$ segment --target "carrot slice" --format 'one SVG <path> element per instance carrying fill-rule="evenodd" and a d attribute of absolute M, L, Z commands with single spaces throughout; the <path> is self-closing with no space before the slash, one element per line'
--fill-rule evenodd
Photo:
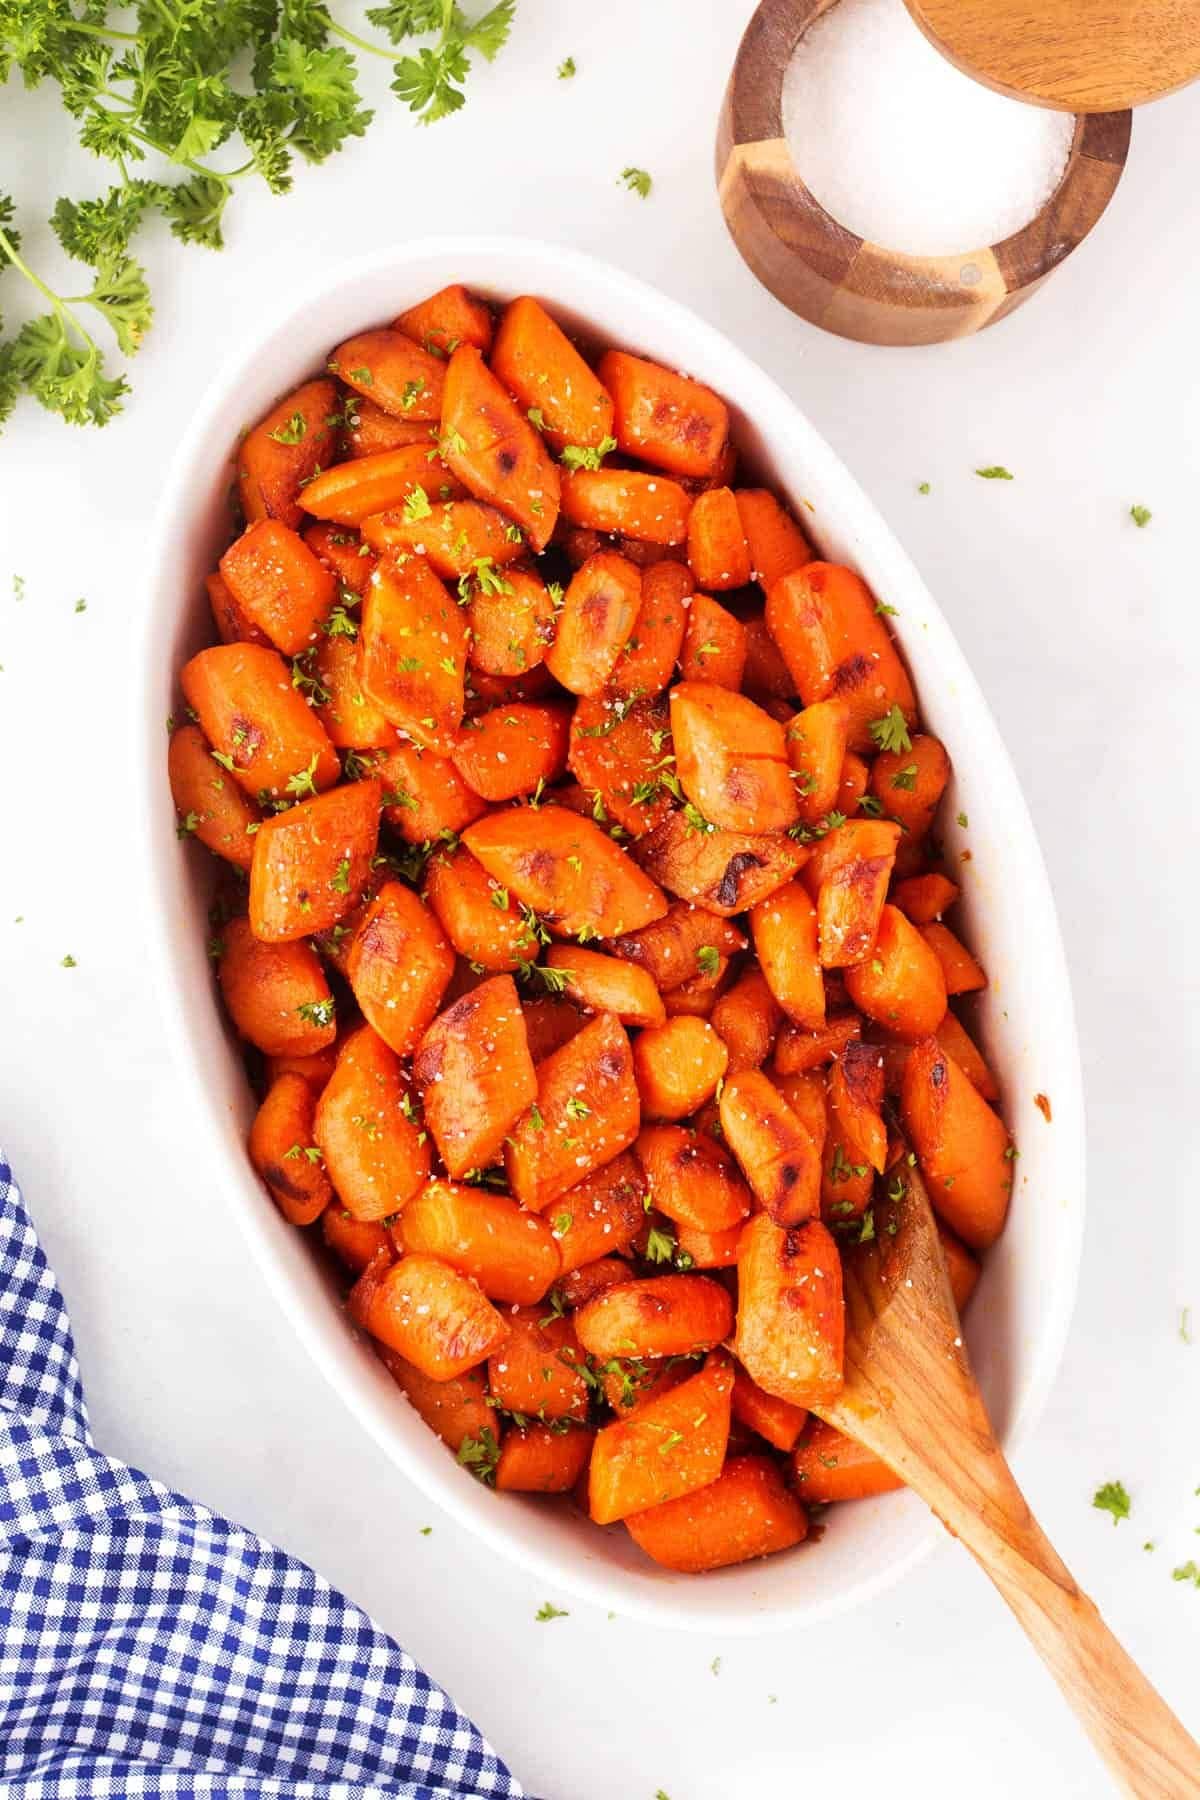
<path fill-rule="evenodd" d="M 486 811 L 486 803 L 466 785 L 452 761 L 408 743 L 398 743 L 372 763 L 372 771 L 382 788 L 383 817 L 409 844 L 421 844 L 456 834 Z"/>
<path fill-rule="evenodd" d="M 941 741 L 929 734 L 916 733 L 906 751 L 883 751 L 875 758 L 870 777 L 871 790 L 880 803 L 886 815 L 900 823 L 912 837 L 919 838 L 929 829 L 951 773 L 950 759 Z"/>
<path fill-rule="evenodd" d="M 498 1426 L 495 1411 L 487 1403 L 485 1371 L 480 1365 L 446 1381 L 432 1379 L 404 1357 L 381 1346 L 381 1359 L 407 1399 L 425 1423 L 456 1455 L 466 1438 L 480 1438 L 485 1429 L 497 1434 Z"/>
<path fill-rule="evenodd" d="M 642 1027 L 664 1024 L 666 1016 L 661 997 L 652 979 L 646 971 L 618 958 L 573 945 L 552 945 L 543 958 L 544 966 L 562 971 L 565 993 L 587 1011 L 611 1013 L 625 1026 Z"/>
<path fill-rule="evenodd" d="M 801 881 L 792 881 L 755 905 L 750 912 L 750 924 L 756 952 L 763 975 L 776 1001 L 790 1019 L 811 1030 L 824 1026 L 826 1003 L 822 970 L 818 954 L 818 918 L 813 901 Z"/>
<path fill-rule="evenodd" d="M 786 835 L 719 830 L 683 811 L 672 811 L 653 831 L 638 841 L 633 852 L 641 866 L 652 879 L 683 900 L 694 902 L 709 912 L 728 918 L 748 909 L 789 881 L 808 858 L 808 851 Z"/>
<path fill-rule="evenodd" d="M 589 1265 L 594 1267 L 602 1256 L 616 1263 L 619 1281 L 629 1280 L 629 1268 L 615 1253 L 626 1253 L 645 1226 L 644 1181 L 638 1164 L 629 1153 L 623 1153 L 567 1190 L 554 1208 L 553 1225 L 564 1275 Z M 580 1307 L 593 1295 L 576 1286 L 566 1304 Z M 610 1282 L 602 1280 L 596 1290 Z"/>
<path fill-rule="evenodd" d="M 335 594 L 335 579 L 294 530 L 272 518 L 254 522 L 220 559 L 220 573 L 238 605 L 280 650 L 293 656 L 309 645 L 332 607 Z"/>
<path fill-rule="evenodd" d="M 394 728 L 361 690 L 357 639 L 340 630 L 331 635 L 323 633 L 313 649 L 303 654 L 293 665 L 293 681 L 307 694 L 333 745 L 340 749 L 369 750 L 390 748 L 398 742 Z"/>
<path fill-rule="evenodd" d="M 206 848 L 244 870 L 250 869 L 255 837 L 250 828 L 259 826 L 260 813 L 241 790 L 214 762 L 203 734 L 195 725 L 185 725 L 173 731 L 168 750 L 168 770 L 173 800 L 180 819 L 179 836 L 194 835 Z"/>
<path fill-rule="evenodd" d="M 643 1111 L 647 1117 L 672 1121 L 686 1117 L 697 1110 L 716 1090 L 728 1066 L 728 1051 L 719 1036 L 704 1019 L 681 1016 L 640 1032 L 633 1045 L 634 1072 Z"/>
<path fill-rule="evenodd" d="M 966 1074 L 985 1099 L 993 1103 L 1000 1098 L 1000 1086 L 980 1051 L 957 1016 L 948 1009 L 935 1033 L 940 1044 Z"/>
<path fill-rule="evenodd" d="M 401 528 L 410 512 L 429 507 L 432 500 L 450 500 L 464 490 L 441 461 L 430 457 L 428 445 L 418 442 L 340 463 L 316 476 L 304 489 L 300 501 L 305 511 L 321 520 L 349 526 L 364 525 L 376 515 L 385 515 Z M 378 549 L 395 547 L 391 538 L 379 539 L 368 533 L 368 540 Z"/>
<path fill-rule="evenodd" d="M 406 334 L 431 354 L 449 357 L 460 344 L 472 345 L 486 356 L 492 345 L 493 323 L 491 311 L 485 303 L 461 284 L 451 284 L 401 313 L 393 322 L 393 328 Z"/>
<path fill-rule="evenodd" d="M 894 906 L 884 905 L 869 959 L 846 970 L 846 992 L 859 1010 L 885 1027 L 888 1032 L 911 1042 L 936 1033 L 946 1012 L 947 986 L 940 959 L 919 930 Z"/>
<path fill-rule="evenodd" d="M 734 1308 L 726 1289 L 714 1278 L 693 1274 L 669 1274 L 610 1286 L 577 1312 L 574 1323 L 581 1347 L 599 1360 L 622 1356 L 654 1358 L 708 1351 L 724 1340 L 733 1327 Z"/>
<path fill-rule="evenodd" d="M 720 1473 L 728 1440 L 733 1369 L 727 1355 L 712 1352 L 700 1372 L 650 1402 L 631 1419 L 619 1419 L 601 1429 L 595 1440 L 589 1474 L 589 1511 L 595 1523 L 606 1524 L 708 1486 Z"/>
<path fill-rule="evenodd" d="M 507 567 L 502 577 L 484 579 L 478 570 L 472 584 L 468 615 L 470 634 L 468 660 L 473 670 L 499 677 L 519 677 L 540 665 L 554 636 L 555 603 L 543 579 L 532 569 Z"/>
<path fill-rule="evenodd" d="M 537 1098 L 509 1135 L 504 1151 L 510 1189 L 523 1204 L 541 1212 L 595 1169 L 602 1167 L 635 1141 L 639 1124 L 639 1106 L 629 1041 L 621 1025 L 610 1015 L 600 1015 L 537 1065 Z"/>
<path fill-rule="evenodd" d="M 877 933 L 901 829 L 887 820 L 849 820 L 827 833 L 817 846 L 805 871 L 805 882 L 817 905 L 820 958 L 824 968 L 844 967 L 861 961 L 869 955 Z"/>
<path fill-rule="evenodd" d="M 585 1470 L 591 1453 L 593 1433 L 580 1427 L 563 1431 L 539 1423 L 533 1423 L 505 1434 L 495 1472 L 495 1487 L 498 1492 L 510 1491 L 558 1494 L 570 1492 Z"/>
<path fill-rule="evenodd" d="M 661 993 L 666 994 L 697 974 L 716 958 L 735 955 L 746 948 L 747 939 L 732 923 L 700 907 L 675 900 L 661 920 L 638 931 L 619 938 L 610 946 L 614 954 L 645 968 Z"/>
<path fill-rule="evenodd" d="M 284 1073 L 300 1074 L 307 1083 L 315 1096 L 319 1095 L 332 1073 L 336 1060 L 335 1048 L 331 1045 L 324 1049 L 307 1055 L 268 1056 L 266 1071 L 267 1080 L 271 1084 Z"/>
<path fill-rule="evenodd" d="M 506 1135 L 536 1097 L 537 1083 L 516 988 L 509 975 L 497 975 L 480 983 L 441 1013 L 424 1033 L 414 1059 L 413 1076 L 421 1092 L 426 1121 L 447 1170 L 456 1178 L 489 1166 L 500 1153 Z"/>
<path fill-rule="evenodd" d="M 853 571 L 830 563 L 814 562 L 771 583 L 766 594 L 766 622 L 782 653 L 805 705 L 835 697 L 844 699 L 849 709 L 849 744 L 852 749 L 869 751 L 874 745 L 870 725 L 897 707 L 908 722 L 915 717 L 916 704 L 911 682 L 869 589 Z"/>
<path fill-rule="evenodd" d="M 638 869 L 605 832 L 592 822 L 556 805 L 497 811 L 469 826 L 462 836 L 467 847 L 495 880 L 549 921 L 557 936 L 574 936 L 585 930 L 606 938 L 639 929 L 667 912 L 667 903 L 659 888 Z"/>
<path fill-rule="evenodd" d="M 696 1574 L 758 1558 L 793 1547 L 807 1537 L 808 1521 L 804 1508 L 787 1487 L 775 1463 L 766 1456 L 745 1455 L 729 1458 L 718 1478 L 697 1493 L 682 1496 L 625 1519 L 631 1537 L 654 1562 L 678 1572 Z"/>
<path fill-rule="evenodd" d="M 776 1071 L 783 1075 L 794 1075 L 817 1069 L 841 1053 L 846 1044 L 861 1036 L 861 1020 L 854 1012 L 830 1014 L 824 1027 L 811 1029 L 786 1019 L 777 1038 L 774 1061 Z"/>
<path fill-rule="evenodd" d="M 849 1045 L 831 1066 L 828 1083 L 829 1127 L 839 1140 L 847 1157 L 854 1163 L 862 1161 L 881 1173 L 886 1163 L 887 1135 L 881 1112 L 884 1096 L 883 1068 L 878 1048 L 869 1044 L 857 1042 Z"/>
<path fill-rule="evenodd" d="M 247 522 L 273 517 L 295 529 L 302 517 L 298 497 L 305 481 L 330 460 L 336 444 L 337 414 L 337 391 L 332 381 L 320 379 L 306 383 L 285 397 L 244 437 L 237 454 L 238 493 Z"/>
<path fill-rule="evenodd" d="M 426 866 L 424 896 L 459 954 L 484 968 L 501 971 L 512 970 L 535 955 L 538 941 L 520 907 L 504 886 L 492 877 L 468 850 L 460 847 L 449 854 L 436 854 Z"/>
<path fill-rule="evenodd" d="M 335 1007 L 319 958 L 308 942 L 264 943 L 252 933 L 248 920 L 236 917 L 223 925 L 219 939 L 218 977 L 223 999 L 238 1034 L 269 1056 L 310 1053 L 332 1043 L 336 1032 Z"/>
<path fill-rule="evenodd" d="M 317 557 L 331 569 L 340 583 L 359 599 L 363 597 L 378 558 L 363 541 L 357 530 L 329 522 L 312 520 L 306 523 L 302 533 L 304 541 Z M 344 594 L 340 596 L 343 604 L 353 606 L 353 602 Z"/>
<path fill-rule="evenodd" d="M 728 1054 L 728 1072 L 735 1073 L 761 1066 L 770 1055 L 781 1016 L 781 1011 L 760 969 L 749 967 L 731 987 L 718 998 L 710 1016 L 712 1027 L 725 1044 Z"/>
<path fill-rule="evenodd" d="M 711 683 L 735 690 L 741 687 L 748 653 L 746 631 L 741 621 L 706 594 L 696 593 L 690 605 L 680 661 L 681 673 L 685 681 Z"/>
<path fill-rule="evenodd" d="M 435 917 L 416 893 L 398 881 L 386 881 L 367 908 L 351 941 L 347 958 L 347 977 L 366 1020 L 397 1055 L 409 1055 L 432 1021 L 454 969 L 454 955 Z"/>
<path fill-rule="evenodd" d="M 478 581 L 501 594 L 512 591 L 506 577 L 497 572 L 525 552 L 519 526 L 513 525 L 494 507 L 473 499 L 449 499 L 432 505 L 424 487 L 414 489 L 408 505 L 363 520 L 363 532 L 368 541 L 400 558 L 405 554 L 423 555 L 441 578 L 462 580 L 474 574 Z"/>
<path fill-rule="evenodd" d="M 609 394 L 562 330 L 536 299 L 524 295 L 511 302 L 502 316 L 491 358 L 492 370 L 516 398 L 558 452 L 568 445 L 597 448 L 611 435 L 613 408 Z"/>
<path fill-rule="evenodd" d="M 452 750 L 463 716 L 466 649 L 465 626 L 460 609 L 424 558 L 413 556 L 402 568 L 386 562 L 377 569 L 364 604 L 361 631 L 362 681 L 365 692 L 386 718 L 419 744 L 446 756 Z"/>
<path fill-rule="evenodd" d="M 254 934 L 267 941 L 299 939 L 330 928 L 349 914 L 360 902 L 370 875 L 379 829 L 380 788 L 377 781 L 364 780 L 343 785 L 264 821 L 256 835 L 250 876 L 249 915 Z"/>
<path fill-rule="evenodd" d="M 752 575 L 763 587 L 813 560 L 811 548 L 794 519 L 768 490 L 761 489 L 737 489 L 734 496 L 742 530 L 749 547 Z"/>
<path fill-rule="evenodd" d="M 814 1505 L 872 1497 L 901 1488 L 904 1484 L 876 1455 L 820 1420 L 814 1419 L 791 1459 L 792 1477 L 804 1502 Z"/>
<path fill-rule="evenodd" d="M 720 1095 L 719 1112 L 723 1134 L 756 1198 L 780 1225 L 792 1225 L 819 1216 L 820 1154 L 810 1132 L 766 1076 L 754 1069 L 728 1077 Z"/>
<path fill-rule="evenodd" d="M 561 499 L 563 517 L 574 525 L 604 534 L 618 533 L 637 541 L 669 548 L 686 542 L 693 501 L 684 487 L 664 476 L 623 468 L 577 469 L 562 476 Z"/>
<path fill-rule="evenodd" d="M 713 825 L 733 831 L 771 832 L 787 830 L 799 817 L 787 756 L 783 727 L 750 700 L 715 683 L 685 680 L 670 691 L 670 715 L 677 776 L 686 796 Z"/>
<path fill-rule="evenodd" d="M 715 487 L 699 495 L 694 502 L 688 521 L 687 546 L 688 563 L 696 584 L 703 589 L 717 591 L 742 587 L 751 582 L 753 569 L 750 548 L 745 536 L 735 495 L 728 487 Z"/>
<path fill-rule="evenodd" d="M 563 702 L 532 703 L 511 702 L 474 715 L 462 728 L 453 755 L 454 764 L 470 789 L 492 803 L 526 796 L 554 781 L 564 772 L 567 762 L 570 712 Z"/>
<path fill-rule="evenodd" d="M 601 810 L 593 812 L 596 819 L 611 820 L 634 836 L 643 836 L 665 817 L 671 806 L 669 787 L 672 751 L 668 709 L 658 700 L 623 700 L 611 697 L 580 698 L 572 716 L 568 765 L 586 792 L 588 813 L 592 813 L 598 797 Z"/>
<path fill-rule="evenodd" d="M 752 615 L 742 617 L 746 651 L 742 680 L 743 690 L 765 707 L 771 701 L 790 703 L 794 694 L 794 685 L 786 664 L 767 628 L 764 617 Z M 785 726 L 794 715 L 794 708 L 788 703 L 781 707 L 767 707 Z"/>
<path fill-rule="evenodd" d="M 405 334 L 387 327 L 359 333 L 337 347 L 328 363 L 330 372 L 338 375 L 344 383 L 388 413 L 413 421 L 434 421 L 441 416 L 446 375 L 446 362 L 418 346 Z"/>
<path fill-rule="evenodd" d="M 601 358 L 596 372 L 614 401 L 614 433 L 622 452 L 683 476 L 708 477 L 717 468 L 726 444 L 729 422 L 727 409 L 717 395 L 699 383 L 655 363 L 621 351 L 610 350 Z"/>
<path fill-rule="evenodd" d="M 681 1223 L 677 1226 L 677 1256 L 690 1258 L 691 1265 L 698 1269 L 727 1268 L 736 1266 L 741 1232 L 741 1224 L 714 1232 L 704 1232 L 692 1226 Z"/>
<path fill-rule="evenodd" d="M 313 1143 L 314 1094 L 301 1075 L 285 1074 L 273 1082 L 257 1113 L 249 1135 L 249 1158 L 285 1217 L 294 1225 L 306 1226 L 319 1217 L 332 1199 L 332 1189 L 320 1155 Z"/>
<path fill-rule="evenodd" d="M 920 936 L 935 954 L 942 967 L 947 995 L 952 995 L 979 990 L 987 986 L 987 976 L 981 965 L 948 927 L 937 921 L 919 927 Z"/>
<path fill-rule="evenodd" d="M 560 1272 L 558 1248 L 548 1224 L 504 1195 L 450 1181 L 434 1180 L 406 1205 L 399 1229 L 406 1251 L 434 1256 L 473 1277 L 491 1300 L 528 1305 L 540 1301 Z"/>
<path fill-rule="evenodd" d="M 546 667 L 559 683 L 575 694 L 592 695 L 602 693 L 634 628 L 641 599 L 641 577 L 634 565 L 612 552 L 602 552 L 588 560 L 572 577 L 557 619 L 554 642 L 545 654 Z"/>
<path fill-rule="evenodd" d="M 787 754 L 794 773 L 800 816 L 804 824 L 817 825 L 835 809 L 845 760 L 850 720 L 849 710 L 841 699 L 833 699 L 808 705 L 786 727 Z"/>
<path fill-rule="evenodd" d="M 218 570 L 204 578 L 215 626 L 222 642 L 226 644 L 247 642 L 265 645 L 269 643 L 267 636 L 250 618 L 239 604 Z"/>
<path fill-rule="evenodd" d="M 472 1279 L 438 1259 L 411 1253 L 376 1275 L 373 1261 L 348 1297 L 347 1308 L 353 1322 L 416 1366 L 419 1371 L 434 1380 L 451 1380 L 492 1356 L 509 1335 L 509 1327 Z"/>
<path fill-rule="evenodd" d="M 355 459 L 418 444 L 427 452 L 435 447 L 439 436 L 436 421 L 420 421 L 396 417 L 372 402 L 355 393 L 347 405 L 342 445 L 348 458 Z"/>
<path fill-rule="evenodd" d="M 367 1024 L 350 1033 L 341 1045 L 335 1069 L 318 1102 L 313 1133 L 343 1207 L 357 1220 L 372 1221 L 387 1218 L 401 1209 L 424 1184 L 430 1173 L 430 1152 L 415 1121 L 409 1083 L 398 1058 Z"/>
<path fill-rule="evenodd" d="M 619 697 L 653 698 L 667 688 L 681 652 L 687 623 L 687 604 L 694 587 L 689 570 L 683 564 L 667 559 L 642 570 L 641 597 L 633 631 L 622 650 L 610 678 L 610 690 Z"/>
<path fill-rule="evenodd" d="M 195 712 L 215 758 L 250 796 L 264 794 L 269 797 L 331 787 L 342 774 L 339 759 L 322 725 L 292 682 L 290 670 L 276 650 L 243 643 L 211 647 L 198 653 L 184 667 L 179 678 L 186 700 Z"/>
<path fill-rule="evenodd" d="M 913 923 L 920 926 L 935 922 L 959 898 L 960 888 L 944 875 L 936 872 L 910 877 L 896 883 L 892 893 L 892 901 Z"/>
<path fill-rule="evenodd" d="M 477 348 L 465 343 L 452 354 L 447 371 L 442 412 L 442 454 L 452 470 L 473 494 L 497 507 L 521 527 L 535 552 L 540 552 L 548 542 L 559 512 L 560 476 L 539 435 L 482 360 Z"/>
<path fill-rule="evenodd" d="M 504 1410 L 543 1421 L 587 1418 L 588 1388 L 580 1369 L 584 1361 L 571 1319 L 547 1314 L 539 1307 L 510 1308 L 504 1315 L 511 1330 L 502 1348 L 489 1364 L 489 1387 L 494 1401 Z"/>
<path fill-rule="evenodd" d="M 738 1226 L 751 1210 L 751 1195 L 729 1156 L 710 1136 L 674 1125 L 644 1125 L 637 1140 L 636 1153 L 644 1171 L 651 1203 L 674 1222 L 707 1233 L 718 1233 Z"/>
<path fill-rule="evenodd" d="M 732 1418 L 756 1433 L 777 1449 L 787 1452 L 793 1449 L 810 1416 L 806 1410 L 766 1392 L 757 1385 L 742 1368 L 736 1369 L 732 1397 Z"/>
<path fill-rule="evenodd" d="M 905 1070 L 901 1090 L 901 1110 L 905 1131 L 917 1156 L 934 1206 L 950 1227 L 973 1249 L 985 1249 L 1001 1234 L 1012 1190 L 1011 1142 L 1005 1126 L 960 1067 L 933 1037 L 915 1046 Z"/>
<path fill-rule="evenodd" d="M 843 1379 L 844 1322 L 841 1265 L 836 1244 L 826 1227 L 816 1220 L 791 1229 L 781 1228 L 765 1215 L 757 1215 L 743 1227 L 738 1263 L 739 1283 L 736 1354 L 752 1380 L 767 1393 L 809 1409 L 827 1404 L 841 1390 Z"/>
<path fill-rule="evenodd" d="M 381 1249 L 390 1250 L 391 1242 L 387 1228 L 378 1221 L 358 1221 L 335 1198 L 326 1209 L 321 1218 L 322 1235 L 327 1246 L 344 1265 L 357 1273 L 361 1273 Z"/>

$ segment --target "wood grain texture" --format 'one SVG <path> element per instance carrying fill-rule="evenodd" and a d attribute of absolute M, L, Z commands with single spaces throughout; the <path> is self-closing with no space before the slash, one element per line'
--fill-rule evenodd
<path fill-rule="evenodd" d="M 887 1198 L 875 1203 L 875 1240 L 843 1253 L 847 1322 L 845 1389 L 820 1416 L 876 1453 L 921 1497 L 978 1561 L 1009 1606 L 1124 1791 L 1145 1800 L 1196 1800 L 1200 1793 L 1200 1749 L 1110 1632 L 1038 1526 L 999 1448 L 968 1359 L 925 1189 L 901 1152 L 884 1176 Z"/>
<path fill-rule="evenodd" d="M 964 72 L 1008 95 L 1061 110 L 1082 113 L 1101 113 L 1133 107 L 1174 91 L 1200 77 L 1200 0 L 905 0 L 911 14 L 933 44 Z"/>
<path fill-rule="evenodd" d="M 844 337 L 891 346 L 927 344 L 967 335 L 1003 317 L 1023 303 L 1092 229 L 1112 196 L 1127 156 L 1131 124 L 1128 111 L 1079 119 L 1062 182 L 1032 223 L 1002 242 L 950 257 L 911 257 L 868 242 L 833 219 L 812 195 L 793 163 L 782 127 L 782 91 L 785 69 L 803 33 L 835 0 L 763 0 L 745 32 L 728 85 L 718 127 L 716 166 L 721 206 L 734 242 L 753 272 L 791 311 Z"/>

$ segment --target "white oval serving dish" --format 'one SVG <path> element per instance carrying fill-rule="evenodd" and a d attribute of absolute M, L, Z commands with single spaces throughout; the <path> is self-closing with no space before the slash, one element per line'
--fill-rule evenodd
<path fill-rule="evenodd" d="M 149 929 L 166 1022 L 197 1111 L 216 1186 L 234 1210 L 267 1283 L 331 1385 L 407 1477 L 486 1544 L 554 1585 L 611 1610 L 682 1628 L 751 1633 L 813 1622 L 878 1594 L 927 1553 L 941 1531 L 916 1498 L 902 1493 L 832 1509 L 819 1542 L 792 1553 L 696 1578 L 649 1565 L 620 1526 L 601 1531 L 563 1507 L 491 1492 L 473 1481 L 410 1408 L 373 1354 L 345 1323 L 331 1281 L 303 1235 L 283 1221 L 251 1170 L 244 1145 L 254 1103 L 216 998 L 206 947 L 211 868 L 203 852 L 176 843 L 162 723 L 176 702 L 178 667 L 212 636 L 203 578 L 228 540 L 231 455 L 241 429 L 321 363 L 330 346 L 457 279 L 499 301 L 529 291 L 593 340 L 631 349 L 696 374 L 730 402 L 738 446 L 791 501 L 826 557 L 851 563 L 897 612 L 893 623 L 916 681 L 925 722 L 947 742 L 956 770 L 945 808 L 947 853 L 962 864 L 969 938 L 991 975 L 978 1012 L 984 1047 L 1004 1087 L 1004 1110 L 1021 1150 L 1010 1224 L 989 1258 L 970 1312 L 967 1337 L 999 1433 L 1010 1451 L 1040 1412 L 1061 1356 L 1076 1288 L 1084 1205 L 1083 1115 L 1078 1051 L 1064 954 L 1042 857 L 1009 759 L 977 685 L 939 608 L 874 507 L 789 397 L 721 333 L 646 284 L 582 254 L 526 239 L 466 235 L 416 242 L 338 266 L 215 370 L 167 475 L 148 550 L 149 598 L 143 646 L 145 715 L 140 728 Z M 1051 1097 L 1053 1124 L 1034 1105 L 1037 1093 Z"/>

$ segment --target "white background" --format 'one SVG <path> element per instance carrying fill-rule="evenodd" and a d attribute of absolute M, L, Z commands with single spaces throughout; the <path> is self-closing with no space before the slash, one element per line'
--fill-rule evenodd
<path fill-rule="evenodd" d="M 719 98 L 751 0 L 520 0 L 513 41 L 494 69 L 476 72 L 464 115 L 426 131 L 411 125 L 371 70 L 377 124 L 285 199 L 239 194 L 222 255 L 146 239 L 159 320 L 137 364 L 135 403 L 102 434 L 73 432 L 24 403 L 0 444 L 0 1130 L 69 1300 L 99 1441 L 311 1560 L 397 1635 L 475 1718 L 535 1794 L 568 1800 L 768 1800 L 803 1789 L 1005 1800 L 1017 1789 L 1069 1799 L 1109 1791 L 1085 1743 L 997 1599 L 951 1544 L 871 1608 L 807 1634 L 728 1642 L 677 1636 L 568 1603 L 569 1618 L 535 1624 L 544 1592 L 436 1517 L 333 1400 L 291 1339 L 197 1161 L 190 1095 L 172 1069 L 145 968 L 131 835 L 164 826 L 130 815 L 129 721 L 142 706 L 129 656 L 144 599 L 143 545 L 164 462 L 207 379 L 288 293 L 339 256 L 440 229 L 518 230 L 583 246 L 656 282 L 725 330 L 782 381 L 849 463 L 914 554 L 973 661 L 1023 778 L 1052 873 L 1074 978 L 1089 1104 L 1090 1214 L 1076 1322 L 1053 1401 L 1017 1469 L 1052 1538 L 1166 1696 L 1199 1732 L 1200 1592 L 1170 1574 L 1200 1547 L 1200 1245 L 1196 927 L 1198 338 L 1200 226 L 1194 187 L 1200 88 L 1141 113 L 1124 182 L 1098 231 L 1024 311 L 973 340 L 925 351 L 879 350 L 839 341 L 795 320 L 757 285 L 726 239 L 713 188 L 712 141 Z M 58 193 L 98 191 L 103 171 L 71 150 L 53 97 L 9 87 L 0 100 L 6 182 L 45 211 Z M 1096 1484 L 1114 1477 L 1130 1488 L 1134 1517 L 1117 1527 L 1089 1504 Z M 628 162 L 655 176 L 647 202 L 614 184 Z M 26 241 L 58 272 L 30 205 Z M 1002 461 L 1014 482 L 980 482 L 972 470 Z M 1191 1304 L 1197 1343 L 1180 1341 L 1180 1307 Z M 1128 520 L 1132 501 L 1154 509 L 1145 531 Z M 565 54 L 579 63 L 574 83 L 554 79 Z M 0 301 L 20 306 L 11 273 Z"/>

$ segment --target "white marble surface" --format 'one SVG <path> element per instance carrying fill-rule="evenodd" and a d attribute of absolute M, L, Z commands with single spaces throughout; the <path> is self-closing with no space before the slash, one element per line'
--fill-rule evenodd
<path fill-rule="evenodd" d="M 24 405 L 0 443 L 0 1129 L 69 1299 L 99 1440 L 310 1559 L 394 1631 L 477 1719 L 536 1794 L 571 1800 L 757 1800 L 827 1783 L 844 1792 L 1007 1799 L 1016 1788 L 1072 1800 L 1109 1791 L 1083 1740 L 988 1587 L 951 1545 L 870 1609 L 809 1634 L 725 1643 L 668 1635 L 571 1604 L 568 1619 L 535 1624 L 545 1593 L 436 1518 L 342 1412 L 300 1354 L 196 1163 L 190 1098 L 171 1066 L 145 971 L 130 839 L 150 822 L 129 816 L 129 723 L 141 705 L 127 652 L 142 600 L 141 548 L 163 461 L 209 369 L 299 280 L 329 257 L 440 228 L 522 229 L 589 248 L 659 283 L 744 343 L 789 388 L 854 469 L 921 564 L 972 658 L 1022 774 L 1052 873 L 1073 967 L 1089 1102 L 1092 1195 L 1079 1302 L 1059 1385 L 1018 1470 L 1052 1537 L 1166 1695 L 1199 1731 L 1200 1594 L 1170 1570 L 1200 1550 L 1200 1259 L 1194 742 L 1200 639 L 1193 518 L 1200 464 L 1196 315 L 1200 244 L 1192 167 L 1200 89 L 1142 113 L 1124 183 L 1095 237 L 1023 312 L 975 340 L 926 352 L 864 349 L 798 324 L 758 287 L 725 239 L 711 179 L 712 121 L 750 0 L 521 0 L 513 44 L 455 121 L 422 132 L 389 105 L 382 64 L 374 129 L 285 200 L 243 196 L 221 256 L 148 240 L 159 319 L 137 367 L 134 406 L 101 436 L 70 431 Z M 99 178 L 67 145 L 50 94 L 3 97 L 6 172 L 15 191 L 53 196 Z M 1125 1481 L 1134 1517 L 1118 1527 L 1089 1504 L 1097 1482 Z M 613 184 L 630 161 L 652 170 L 656 189 L 645 203 Z M 1013 483 L 980 482 L 973 468 L 998 461 L 1015 471 Z M 1179 1308 L 1192 1304 L 1196 1345 L 1180 1341 Z M 1135 500 L 1155 512 L 1142 532 L 1127 517 Z M 565 54 L 580 67 L 574 84 L 554 79 Z"/>

